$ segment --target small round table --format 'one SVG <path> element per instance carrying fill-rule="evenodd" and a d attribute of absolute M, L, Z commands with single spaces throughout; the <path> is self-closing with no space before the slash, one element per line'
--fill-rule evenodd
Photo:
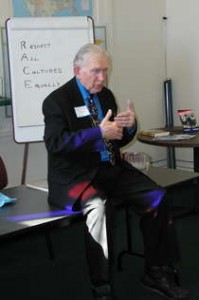
<path fill-rule="evenodd" d="M 194 170 L 195 172 L 199 172 L 199 132 L 194 132 L 189 134 L 195 135 L 194 136 L 194 137 L 190 139 L 178 140 L 161 140 L 155 139 L 152 137 L 146 136 L 139 134 L 138 133 L 137 140 L 143 143 L 159 146 L 174 147 L 182 147 L 193 148 L 193 162 Z M 166 131 L 170 131 L 171 134 L 182 134 L 184 133 L 182 127 L 173 127 L 169 128 L 158 128 Z"/>

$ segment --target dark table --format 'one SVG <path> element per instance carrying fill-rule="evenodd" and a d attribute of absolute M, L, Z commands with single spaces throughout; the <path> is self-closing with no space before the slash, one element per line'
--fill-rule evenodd
<path fill-rule="evenodd" d="M 193 133 L 189 133 L 196 136 L 194 138 L 176 141 L 170 140 L 172 141 L 166 140 L 162 140 L 154 139 L 153 137 L 145 136 L 140 134 L 139 133 L 137 138 L 140 142 L 148 144 L 157 146 L 176 147 L 180 147 L 193 148 L 193 158 L 194 170 L 195 172 L 199 172 L 199 132 L 195 132 Z M 160 129 L 164 129 L 171 132 L 171 134 L 183 134 L 183 130 L 182 127 L 173 127 L 171 128 L 158 128 Z"/>
<path fill-rule="evenodd" d="M 12 198 L 17 198 L 16 202 L 8 204 L 0 208 L 0 241 L 4 238 L 6 239 L 26 233 L 45 230 L 49 228 L 57 228 L 70 225 L 71 223 L 82 219 L 82 212 L 73 212 L 69 210 L 62 210 L 58 208 L 50 206 L 47 199 L 48 193 L 40 190 L 31 188 L 24 185 L 21 186 L 4 189 L 2 193 Z M 186 183 L 193 182 L 194 180 L 198 181 L 199 173 L 156 167 L 149 167 L 148 176 L 158 184 L 165 188 L 175 187 Z"/>
<path fill-rule="evenodd" d="M 11 198 L 17 198 L 16 202 L 11 203 L 6 205 L 0 209 L 0 238 L 10 237 L 12 235 L 20 234 L 27 231 L 40 229 L 41 227 L 54 226 L 60 226 L 60 224 L 70 224 L 70 222 L 81 215 L 81 213 L 75 213 L 69 210 L 61 210 L 55 207 L 49 206 L 47 199 L 48 195 L 47 192 L 42 191 L 34 189 L 21 185 L 21 186 L 5 189 L 1 192 Z"/>

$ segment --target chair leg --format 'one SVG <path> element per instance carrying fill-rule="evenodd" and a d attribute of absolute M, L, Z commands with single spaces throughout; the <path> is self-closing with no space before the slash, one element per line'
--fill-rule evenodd
<path fill-rule="evenodd" d="M 52 261 L 55 257 L 55 255 L 52 242 L 50 235 L 47 233 L 46 232 L 45 236 L 47 247 L 49 255 L 49 257 Z"/>
<path fill-rule="evenodd" d="M 123 256 L 127 254 L 127 255 L 131 255 L 143 258 L 145 254 L 137 252 L 133 250 L 132 244 L 131 231 L 131 224 L 129 215 L 127 206 L 125 209 L 126 231 L 127 243 L 127 250 L 122 251 L 118 256 L 118 270 L 121 271 L 122 269 L 122 262 Z"/>

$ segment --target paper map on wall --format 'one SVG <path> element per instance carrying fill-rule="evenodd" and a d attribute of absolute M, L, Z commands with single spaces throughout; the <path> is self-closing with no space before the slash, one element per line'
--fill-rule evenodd
<path fill-rule="evenodd" d="M 14 0 L 12 1 L 13 5 L 13 15 L 16 17 L 33 17 L 66 16 L 92 16 L 93 12 L 93 9 L 92 4 L 93 0 Z"/>

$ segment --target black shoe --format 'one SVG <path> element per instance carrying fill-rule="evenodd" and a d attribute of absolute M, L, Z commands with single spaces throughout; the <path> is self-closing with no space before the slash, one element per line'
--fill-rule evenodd
<path fill-rule="evenodd" d="M 172 268 L 168 266 L 163 266 L 161 267 L 156 267 L 146 268 L 144 276 L 141 282 L 143 286 L 164 296 L 168 299 L 188 300 L 190 297 L 188 290 L 181 288 L 176 280 L 176 274 L 173 268 Z"/>
<path fill-rule="evenodd" d="M 92 286 L 92 289 L 94 297 L 97 300 L 114 300 L 111 289 L 111 286 L 108 284 L 102 284 L 104 285 L 96 286 Z"/>

